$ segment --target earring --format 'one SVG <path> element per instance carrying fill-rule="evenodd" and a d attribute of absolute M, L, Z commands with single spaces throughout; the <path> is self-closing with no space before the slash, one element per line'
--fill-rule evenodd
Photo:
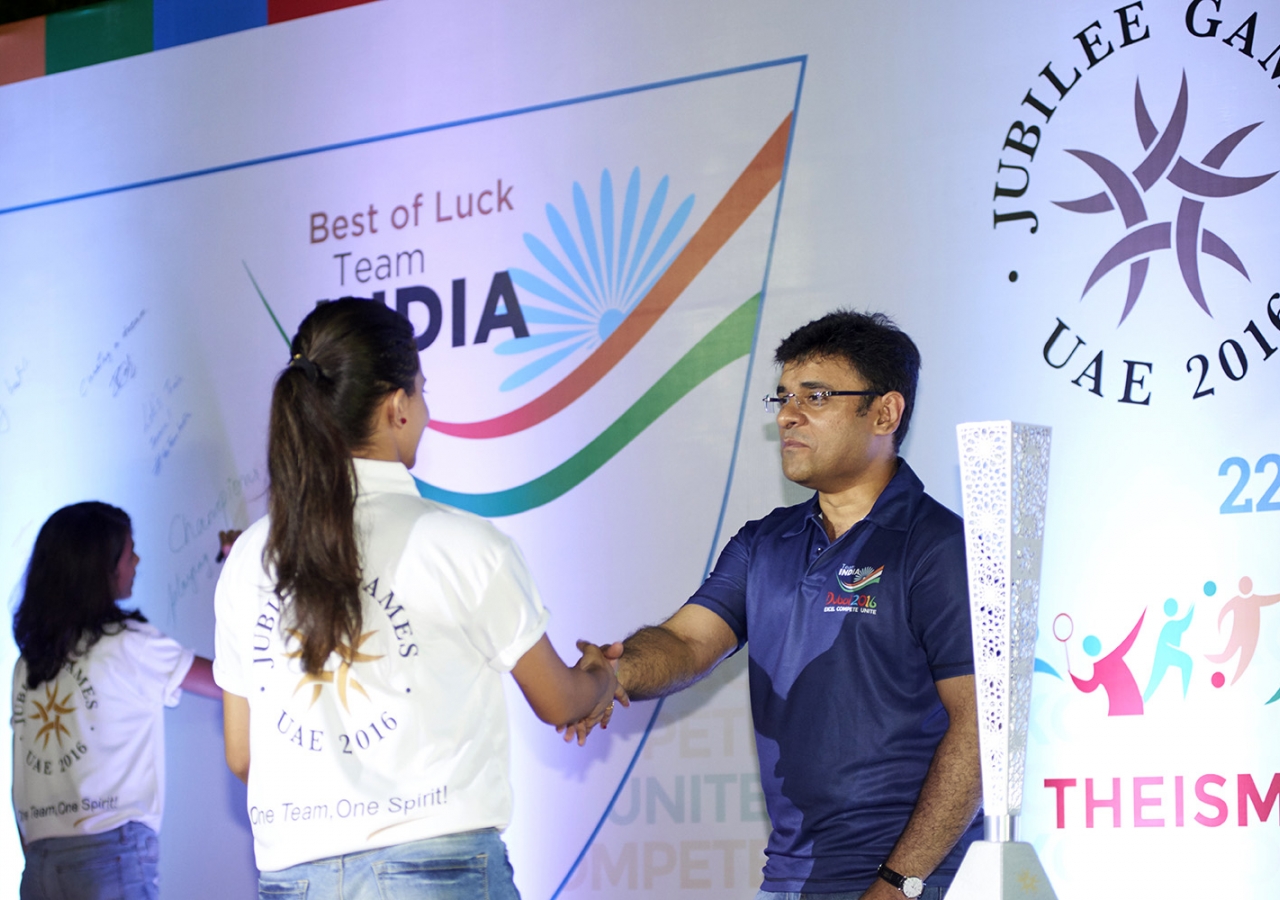
<path fill-rule="evenodd" d="M 407 418 L 403 417 L 400 418 L 400 423 L 402 426 L 407 424 Z"/>

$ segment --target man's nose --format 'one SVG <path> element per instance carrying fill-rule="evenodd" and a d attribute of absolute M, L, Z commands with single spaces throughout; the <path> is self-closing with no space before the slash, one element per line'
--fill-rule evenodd
<path fill-rule="evenodd" d="M 794 397 L 789 397 L 787 402 L 780 407 L 776 415 L 776 419 L 779 427 L 786 427 L 797 423 L 803 420 L 804 416 L 802 411 L 799 406 L 798 398 Z"/>

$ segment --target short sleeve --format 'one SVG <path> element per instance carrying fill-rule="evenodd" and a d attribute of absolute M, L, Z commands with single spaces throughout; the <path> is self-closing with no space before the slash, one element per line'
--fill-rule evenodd
<path fill-rule="evenodd" d="M 248 696 L 242 651 L 246 643 L 236 635 L 236 626 L 246 618 L 247 613 L 240 609 L 242 595 L 256 583 L 254 568 L 260 569 L 259 558 L 247 547 L 252 542 L 242 535 L 233 546 L 215 587 L 215 657 L 213 665 L 214 682 L 226 692 L 242 697 Z"/>
<path fill-rule="evenodd" d="M 756 523 L 752 521 L 738 531 L 721 552 L 711 573 L 686 603 L 705 607 L 720 616 L 733 631 L 738 639 L 737 650 L 748 641 L 748 630 L 746 609 L 747 593 L 747 579 L 750 562 L 750 546 Z"/>
<path fill-rule="evenodd" d="M 967 578 L 967 565 L 962 531 L 939 537 L 923 556 L 913 575 L 910 592 L 911 626 L 924 649 L 932 677 L 935 681 L 972 674 L 974 670 Z"/>
<path fill-rule="evenodd" d="M 519 548 L 506 536 L 497 533 L 498 541 L 492 551 L 493 566 L 480 590 L 476 605 L 464 628 L 474 646 L 489 660 L 489 665 L 500 672 L 510 671 L 524 654 L 538 642 L 546 630 L 549 614 L 543 604 Z"/>
<path fill-rule="evenodd" d="M 176 706 L 182 697 L 181 685 L 191 667 L 195 655 L 193 651 L 148 625 L 136 626 L 131 623 L 127 629 L 124 646 L 135 675 L 134 684 L 147 699 L 157 701 L 168 707 Z"/>

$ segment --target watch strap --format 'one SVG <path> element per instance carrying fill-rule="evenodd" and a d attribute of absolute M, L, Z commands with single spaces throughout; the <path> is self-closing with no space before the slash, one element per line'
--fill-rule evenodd
<path fill-rule="evenodd" d="M 906 888 L 908 880 L 914 883 L 912 886 L 919 885 L 922 889 L 923 885 L 923 881 L 918 878 L 910 878 L 889 868 L 887 865 L 881 864 L 878 868 L 877 873 L 879 878 L 887 882 L 900 891 L 909 897 L 915 897 L 920 895 L 918 890 L 913 894 L 907 893 Z"/>

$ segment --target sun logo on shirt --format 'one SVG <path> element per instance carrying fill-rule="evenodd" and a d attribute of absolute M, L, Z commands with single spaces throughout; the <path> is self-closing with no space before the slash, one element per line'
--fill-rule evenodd
<path fill-rule="evenodd" d="M 70 733 L 61 720 L 61 716 L 72 713 L 75 709 L 66 705 L 72 696 L 70 690 L 65 697 L 58 698 L 56 684 L 50 683 L 45 686 L 45 701 L 33 700 L 37 710 L 35 717 L 44 723 L 36 734 L 36 739 L 44 738 L 43 748 L 47 749 L 51 735 L 57 739 L 58 747 L 62 748 L 62 735 L 66 734 L 69 739 Z"/>
<path fill-rule="evenodd" d="M 312 696 L 308 709 L 319 700 L 325 684 L 335 684 L 343 709 L 350 713 L 348 702 L 348 688 L 354 690 L 369 699 L 369 695 L 351 672 L 353 664 L 360 662 L 370 662 L 383 658 L 382 655 L 371 655 L 361 652 L 360 648 L 376 631 L 364 632 L 353 646 L 340 642 L 335 652 L 341 657 L 336 670 L 326 669 L 314 674 L 304 673 L 294 691 L 295 695 L 307 685 L 312 685 Z M 302 649 L 285 654 L 287 658 L 296 659 L 302 657 Z M 301 641 L 301 633 L 291 629 L 289 634 Z"/>

